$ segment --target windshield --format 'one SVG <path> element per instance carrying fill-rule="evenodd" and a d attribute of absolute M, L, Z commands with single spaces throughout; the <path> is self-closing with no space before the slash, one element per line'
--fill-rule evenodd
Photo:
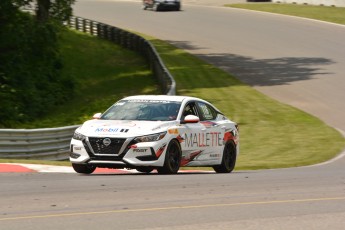
<path fill-rule="evenodd" d="M 176 120 L 181 104 L 182 103 L 170 101 L 150 100 L 121 100 L 108 109 L 101 117 L 101 119 L 110 120 L 138 120 L 159 121 L 163 121 Z"/>

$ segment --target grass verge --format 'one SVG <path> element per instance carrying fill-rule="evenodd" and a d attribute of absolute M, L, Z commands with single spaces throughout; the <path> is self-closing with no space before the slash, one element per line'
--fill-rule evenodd
<path fill-rule="evenodd" d="M 245 9 L 275 13 L 295 16 L 313 19 L 324 21 L 341 24 L 345 24 L 345 8 L 343 7 L 314 6 L 310 5 L 306 5 L 286 4 L 279 3 L 274 4 L 268 3 L 269 4 L 263 3 L 257 3 L 253 4 L 228 4 L 224 6 Z"/>

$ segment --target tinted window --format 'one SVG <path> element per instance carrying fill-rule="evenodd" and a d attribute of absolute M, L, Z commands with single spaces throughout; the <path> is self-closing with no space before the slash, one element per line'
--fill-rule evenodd
<path fill-rule="evenodd" d="M 183 111 L 182 118 L 184 119 L 185 116 L 189 115 L 193 115 L 198 116 L 198 114 L 196 106 L 194 102 L 189 102 L 191 103 L 188 103 L 185 107 Z"/>
<path fill-rule="evenodd" d="M 199 119 L 206 120 L 215 120 L 217 115 L 217 112 L 210 106 L 209 105 L 202 102 L 198 102 L 197 104 L 200 110 L 200 111 L 202 118 Z"/>

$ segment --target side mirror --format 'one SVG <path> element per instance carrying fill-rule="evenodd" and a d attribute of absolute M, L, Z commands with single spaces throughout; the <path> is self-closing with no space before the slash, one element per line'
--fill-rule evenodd
<path fill-rule="evenodd" d="M 185 120 L 181 121 L 181 124 L 192 123 L 198 123 L 200 121 L 199 117 L 198 117 L 194 115 L 188 115 L 183 119 Z"/>
<path fill-rule="evenodd" d="M 103 113 L 97 113 L 93 115 L 93 119 L 100 119 L 100 118 L 102 114 Z"/>

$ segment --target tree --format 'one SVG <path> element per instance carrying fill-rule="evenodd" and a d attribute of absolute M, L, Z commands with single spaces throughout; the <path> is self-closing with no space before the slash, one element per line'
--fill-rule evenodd
<path fill-rule="evenodd" d="M 61 22 L 67 19 L 72 15 L 72 10 L 71 5 L 75 0 L 0 0 L 0 107 L 0 127 L 10 127 L 14 124 L 29 121 L 41 116 L 55 106 L 64 103 L 73 94 L 73 79 L 66 79 L 61 73 L 63 66 L 63 59 L 62 61 L 59 54 L 58 39 L 59 31 L 63 28 Z M 30 6 L 34 6 L 35 17 L 21 10 Z"/>
<path fill-rule="evenodd" d="M 4 5 L 10 6 L 17 8 L 25 8 L 34 9 L 37 20 L 41 22 L 45 22 L 49 20 L 49 19 L 53 19 L 61 22 L 67 20 L 72 14 L 72 6 L 75 2 L 75 0 L 1 0 L 0 7 L 0 12 L 2 11 L 1 6 Z"/>

